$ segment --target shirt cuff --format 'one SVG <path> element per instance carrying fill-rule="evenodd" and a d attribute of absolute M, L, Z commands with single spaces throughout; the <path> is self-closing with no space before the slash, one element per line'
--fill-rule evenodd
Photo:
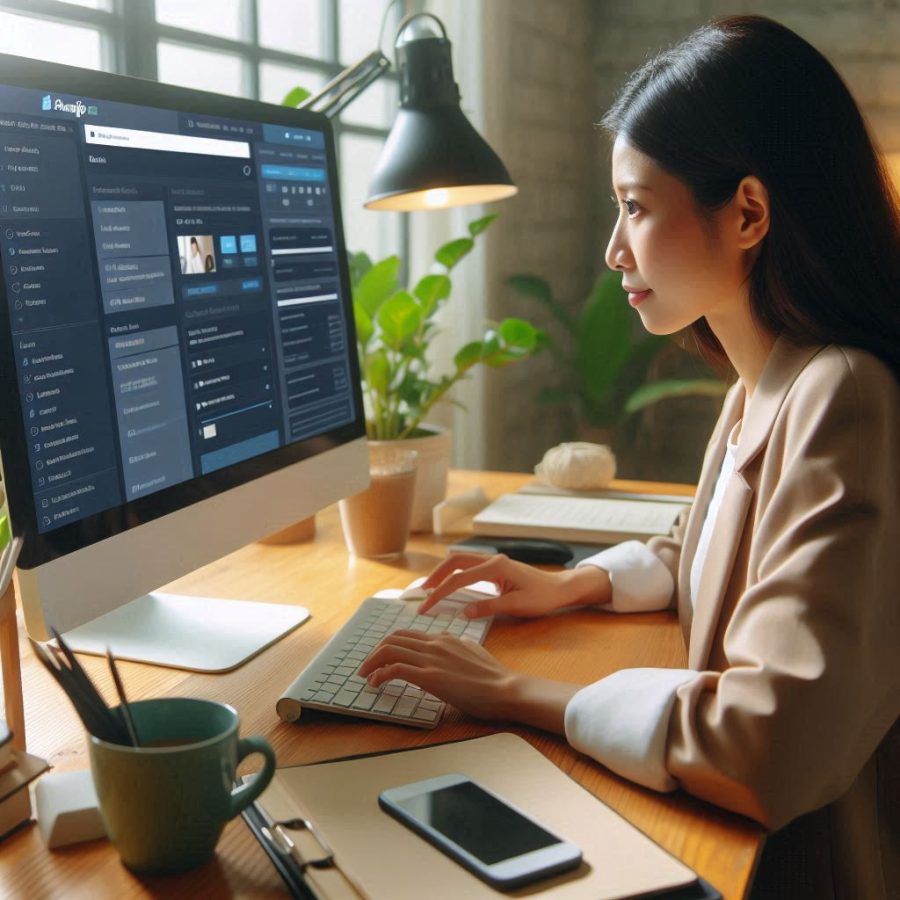
<path fill-rule="evenodd" d="M 597 608 L 618 612 L 638 612 L 664 609 L 669 606 L 674 592 L 674 579 L 665 564 L 640 541 L 632 540 L 611 547 L 581 561 L 578 566 L 591 565 L 605 569 L 609 574 L 612 587 L 612 598 L 610 602 Z"/>
<path fill-rule="evenodd" d="M 588 755 L 623 777 L 658 791 L 673 791 L 678 785 L 665 768 L 666 746 L 668 726 L 678 687 L 698 676 L 696 671 L 677 669 L 636 668 L 621 670 L 584 688 L 574 695 L 567 705 L 565 713 L 565 729 L 567 740 L 572 747 Z"/>

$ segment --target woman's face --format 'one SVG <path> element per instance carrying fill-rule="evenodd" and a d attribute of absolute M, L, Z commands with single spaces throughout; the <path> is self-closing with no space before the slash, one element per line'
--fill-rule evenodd
<path fill-rule="evenodd" d="M 670 334 L 686 327 L 705 315 L 715 331 L 717 321 L 732 315 L 741 304 L 746 308 L 745 265 L 743 254 L 721 238 L 719 216 L 701 218 L 688 187 L 620 137 L 615 140 L 612 158 L 612 178 L 619 214 L 606 253 L 606 264 L 623 275 L 623 287 L 629 292 L 629 302 L 638 312 L 646 329 L 655 334 Z"/>

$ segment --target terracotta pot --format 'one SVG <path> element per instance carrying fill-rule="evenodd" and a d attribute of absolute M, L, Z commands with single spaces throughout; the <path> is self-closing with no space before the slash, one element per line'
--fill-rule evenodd
<path fill-rule="evenodd" d="M 432 426 L 421 426 L 420 430 L 430 432 L 424 436 L 407 438 L 401 441 L 370 441 L 371 444 L 380 445 L 396 444 L 404 448 L 415 450 L 418 454 L 418 462 L 411 528 L 412 532 L 431 532 L 433 528 L 432 510 L 434 506 L 443 501 L 446 497 L 448 473 L 450 465 L 452 449 L 452 435 L 450 430 Z"/>

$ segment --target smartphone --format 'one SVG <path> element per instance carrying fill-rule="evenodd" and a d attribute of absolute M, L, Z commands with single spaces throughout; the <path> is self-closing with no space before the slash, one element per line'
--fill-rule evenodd
<path fill-rule="evenodd" d="M 509 890 L 576 867 L 582 862 L 582 852 L 577 846 L 551 833 L 528 816 L 466 776 L 459 774 L 448 774 L 385 790 L 379 796 L 379 806 L 493 887 L 503 890 Z"/>

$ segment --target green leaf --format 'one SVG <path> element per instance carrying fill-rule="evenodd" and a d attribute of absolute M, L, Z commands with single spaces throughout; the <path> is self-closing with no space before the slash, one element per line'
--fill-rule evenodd
<path fill-rule="evenodd" d="M 374 326 L 371 319 L 359 303 L 353 302 L 353 308 L 354 318 L 358 342 L 364 346 L 368 343 L 374 333 Z"/>
<path fill-rule="evenodd" d="M 498 214 L 492 214 L 473 221 L 468 224 L 468 229 L 471 236 L 475 237 L 482 233 L 491 225 L 494 220 L 498 218 Z"/>
<path fill-rule="evenodd" d="M 572 400 L 572 392 L 564 388 L 556 387 L 544 387 L 538 393 L 536 398 L 538 403 L 546 405 L 561 405 L 570 403 Z"/>
<path fill-rule="evenodd" d="M 473 341 L 463 346 L 454 356 L 454 363 L 458 370 L 465 371 L 480 362 L 483 354 L 483 345 L 482 341 Z"/>
<path fill-rule="evenodd" d="M 296 108 L 305 100 L 312 95 L 310 91 L 300 86 L 296 86 L 283 97 L 281 105 Z"/>
<path fill-rule="evenodd" d="M 545 306 L 564 328 L 572 334 L 577 335 L 578 323 L 566 307 L 553 296 L 552 288 L 547 281 L 540 277 L 527 274 L 520 274 L 507 277 L 507 284 L 524 297 L 535 300 Z"/>
<path fill-rule="evenodd" d="M 452 241 L 442 246 L 435 254 L 435 259 L 449 270 L 452 268 L 474 248 L 474 241 L 470 238 L 461 238 Z"/>
<path fill-rule="evenodd" d="M 370 318 L 374 318 L 376 313 L 384 301 L 393 294 L 396 289 L 400 261 L 395 254 L 371 266 L 361 278 L 354 292 L 354 300 L 360 304 Z"/>
<path fill-rule="evenodd" d="M 641 386 L 629 397 L 625 405 L 625 412 L 629 415 L 663 400 L 675 397 L 698 396 L 718 397 L 724 395 L 729 387 L 724 382 L 710 379 L 693 379 L 691 380 L 665 380 Z"/>
<path fill-rule="evenodd" d="M 377 316 L 377 322 L 381 329 L 381 336 L 385 344 L 392 349 L 399 350 L 407 339 L 413 335 L 417 330 L 422 317 L 421 307 L 407 291 L 398 291 L 389 298 L 380 306 Z"/>
<path fill-rule="evenodd" d="M 548 305 L 554 302 L 552 289 L 546 280 L 537 276 L 525 274 L 508 276 L 507 284 L 523 296 L 530 297 Z"/>
<path fill-rule="evenodd" d="M 625 293 L 621 288 L 617 274 L 610 272 L 598 279 L 580 317 L 578 325 L 578 345 L 575 358 L 575 367 L 583 383 L 584 395 L 589 405 L 603 407 L 608 405 L 619 374 L 632 349 L 631 331 L 634 324 Z"/>
<path fill-rule="evenodd" d="M 440 300 L 450 297 L 451 285 L 450 279 L 445 275 L 433 274 L 424 276 L 413 289 L 414 295 L 421 301 L 423 317 L 427 319 L 432 315 Z"/>
<path fill-rule="evenodd" d="M 527 321 L 516 318 L 507 318 L 502 321 L 498 330 L 499 336 L 504 343 L 510 346 L 532 351 L 538 347 L 541 332 Z"/>
<path fill-rule="evenodd" d="M 350 274 L 351 286 L 355 289 L 364 275 L 372 268 L 372 262 L 367 253 L 364 252 L 348 253 L 348 265 Z"/>
<path fill-rule="evenodd" d="M 380 350 L 366 358 L 364 365 L 364 376 L 369 389 L 382 396 L 388 393 L 390 378 L 390 364 L 384 351 Z"/>

